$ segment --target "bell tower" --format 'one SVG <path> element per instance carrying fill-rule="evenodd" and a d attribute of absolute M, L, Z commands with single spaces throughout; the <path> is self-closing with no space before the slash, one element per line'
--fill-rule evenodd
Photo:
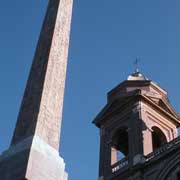
<path fill-rule="evenodd" d="M 59 152 L 59 146 L 63 103 L 66 74 L 67 60 L 69 45 L 70 28 L 72 12 L 72 0 L 49 0 L 48 6 L 46 14 L 40 35 L 32 65 L 26 87 L 13 136 L 9 149 L 0 156 L 0 180 L 67 180 L 67 174 L 65 171 L 65 164 L 63 158 L 60 157 Z"/>
<path fill-rule="evenodd" d="M 112 180 L 149 179 L 143 174 L 146 170 L 144 166 L 153 159 L 148 158 L 161 154 L 162 150 L 158 151 L 163 147 L 167 147 L 166 145 L 177 139 L 178 135 L 178 128 L 180 124 L 180 118 L 171 105 L 169 101 L 167 92 L 155 83 L 147 78 L 137 70 L 127 78 L 128 79 L 120 84 L 108 93 L 108 100 L 107 104 L 94 120 L 93 122 L 100 130 L 100 151 L 99 174 L 99 180 Z M 151 180 L 156 178 L 150 176 Z M 152 166 L 151 171 L 154 167 L 152 164 Z"/>

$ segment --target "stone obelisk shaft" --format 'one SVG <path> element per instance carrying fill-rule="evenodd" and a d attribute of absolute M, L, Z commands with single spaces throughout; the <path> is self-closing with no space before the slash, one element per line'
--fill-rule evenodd
<path fill-rule="evenodd" d="M 49 0 L 48 8 L 41 32 L 39 40 L 30 73 L 24 95 L 19 114 L 13 138 L 11 144 L 14 145 L 29 137 L 34 135 L 39 137 L 48 144 L 57 150 L 59 149 L 59 144 L 60 134 L 63 103 L 67 61 L 69 42 L 70 26 L 71 22 L 72 8 L 72 0 Z"/>
<path fill-rule="evenodd" d="M 70 28 L 72 12 L 72 0 L 49 0 L 47 11 L 41 32 L 31 69 L 21 106 L 16 126 L 10 147 L 0 155 L 0 180 L 18 180 L 22 179 L 35 180 L 67 180 L 68 176 L 65 170 L 65 164 L 63 158 L 59 156 L 59 145 L 62 113 L 64 93 L 66 74 L 67 60 L 69 45 Z"/>

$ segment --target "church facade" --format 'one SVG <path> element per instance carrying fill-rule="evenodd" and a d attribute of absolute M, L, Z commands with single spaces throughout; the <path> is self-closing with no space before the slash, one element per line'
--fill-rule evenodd
<path fill-rule="evenodd" d="M 154 82 L 148 79 L 138 71 L 136 71 L 131 75 L 129 76 L 127 80 L 123 82 L 108 93 L 108 100 L 107 104 L 92 122 L 100 129 L 100 149 L 99 172 L 99 180 L 180 180 L 180 139 L 178 136 L 178 128 L 180 125 L 180 118 L 169 102 L 167 92 Z"/>

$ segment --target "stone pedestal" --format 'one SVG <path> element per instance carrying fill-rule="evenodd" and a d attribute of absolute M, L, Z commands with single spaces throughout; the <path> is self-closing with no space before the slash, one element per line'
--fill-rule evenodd
<path fill-rule="evenodd" d="M 66 172 L 65 171 L 65 165 L 64 161 L 59 155 L 58 151 L 53 148 L 50 146 L 37 136 L 35 136 L 26 139 L 20 143 L 14 146 L 12 146 L 0 156 L 0 172 L 1 176 L 0 179 L 3 180 L 58 180 L 67 180 L 68 177 Z"/>

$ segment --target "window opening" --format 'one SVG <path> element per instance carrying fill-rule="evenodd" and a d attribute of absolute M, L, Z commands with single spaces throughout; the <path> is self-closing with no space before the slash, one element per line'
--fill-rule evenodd
<path fill-rule="evenodd" d="M 129 146 L 128 133 L 127 128 L 121 128 L 121 129 L 117 131 L 114 135 L 112 139 L 111 156 L 111 163 L 112 165 L 121 160 L 124 158 L 127 158 L 129 153 Z"/>
<path fill-rule="evenodd" d="M 153 130 L 152 135 L 152 140 L 153 150 L 155 150 L 159 148 L 167 142 L 166 136 L 164 134 L 158 127 L 153 127 L 152 130 Z"/>

